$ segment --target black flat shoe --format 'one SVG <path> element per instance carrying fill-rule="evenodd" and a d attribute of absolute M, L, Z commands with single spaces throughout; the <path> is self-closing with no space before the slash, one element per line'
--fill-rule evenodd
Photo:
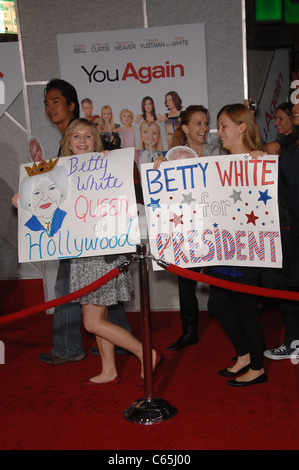
<path fill-rule="evenodd" d="M 218 374 L 225 377 L 234 377 L 243 373 L 247 372 L 249 369 L 250 365 L 248 365 L 242 368 L 237 372 L 231 372 L 227 369 L 225 369 L 218 371 Z"/>
<path fill-rule="evenodd" d="M 174 351 L 182 349 L 188 346 L 190 346 L 196 344 L 198 341 L 198 337 L 197 335 L 193 336 L 189 335 L 182 335 L 178 340 L 167 348 L 170 351 Z"/>
<path fill-rule="evenodd" d="M 250 381 L 237 381 L 236 379 L 229 381 L 225 382 L 229 385 L 235 387 L 245 387 L 251 385 L 265 383 L 267 382 L 267 377 L 266 373 L 263 373 L 263 374 L 257 377 L 257 378 Z"/>

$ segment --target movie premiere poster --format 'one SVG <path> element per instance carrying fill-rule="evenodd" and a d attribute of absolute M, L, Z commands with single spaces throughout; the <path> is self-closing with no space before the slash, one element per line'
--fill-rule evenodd
<path fill-rule="evenodd" d="M 286 50 L 276 50 L 273 55 L 271 66 L 269 70 L 267 78 L 260 101 L 258 105 L 258 110 L 256 116 L 263 142 L 268 143 L 276 140 L 277 136 L 277 130 L 275 126 L 276 117 L 275 116 L 277 106 L 284 102 L 288 101 L 289 85 L 289 52 Z"/>
<path fill-rule="evenodd" d="M 20 198 L 18 202 L 18 236 L 19 262 L 41 261 L 135 252 L 136 244 L 140 243 L 139 226 L 133 179 L 134 148 L 109 151 L 108 153 L 94 153 L 47 160 L 21 165 L 20 172 Z"/>
<path fill-rule="evenodd" d="M 61 34 L 57 36 L 61 77 L 74 85 L 77 91 L 81 107 L 81 117 L 86 117 L 96 123 L 101 134 L 105 139 L 122 147 L 136 147 L 135 160 L 138 166 L 152 161 L 159 155 L 166 152 L 172 135 L 179 122 L 181 110 L 192 104 L 201 104 L 208 107 L 205 38 L 204 24 L 191 24 L 187 25 L 69 34 Z"/>
<path fill-rule="evenodd" d="M 278 157 L 268 155 L 259 160 L 254 160 L 248 155 L 243 154 L 168 161 L 161 164 L 158 169 L 154 169 L 152 164 L 142 164 L 142 182 L 151 254 L 156 258 L 183 268 L 201 267 L 218 265 L 225 266 L 256 266 L 279 268 L 282 263 L 281 244 L 277 197 L 277 179 Z M 164 269 L 153 263 L 153 270 Z"/>

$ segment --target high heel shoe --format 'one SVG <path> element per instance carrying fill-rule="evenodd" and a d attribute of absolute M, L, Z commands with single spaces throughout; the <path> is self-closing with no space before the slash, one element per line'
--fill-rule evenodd
<path fill-rule="evenodd" d="M 89 380 L 88 379 L 85 383 L 85 385 L 115 385 L 120 383 L 120 379 L 118 375 L 114 378 L 114 379 L 108 382 L 97 382 Z"/>
<path fill-rule="evenodd" d="M 229 377 L 231 378 L 246 372 L 249 370 L 250 365 L 247 365 L 236 372 L 232 372 L 227 369 L 225 369 L 218 371 L 218 374 L 225 377 Z"/>
<path fill-rule="evenodd" d="M 160 350 L 156 350 L 156 358 L 155 363 L 153 367 L 153 376 L 159 366 L 162 362 L 164 358 L 163 354 Z M 144 378 L 140 376 L 138 384 L 141 387 L 145 386 L 144 385 Z"/>

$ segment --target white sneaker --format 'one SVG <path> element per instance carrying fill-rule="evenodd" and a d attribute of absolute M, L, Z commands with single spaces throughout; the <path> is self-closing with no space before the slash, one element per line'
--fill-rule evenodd
<path fill-rule="evenodd" d="M 294 357 L 293 353 L 297 349 L 289 347 L 284 344 L 278 348 L 264 351 L 264 356 L 270 359 L 276 360 L 287 359 L 291 359 Z"/>

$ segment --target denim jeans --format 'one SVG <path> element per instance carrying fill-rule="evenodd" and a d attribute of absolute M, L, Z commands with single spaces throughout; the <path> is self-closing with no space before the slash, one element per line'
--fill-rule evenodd
<path fill-rule="evenodd" d="M 118 302 L 118 304 L 114 305 L 108 307 L 108 314 L 109 320 L 113 323 L 122 327 L 131 332 L 131 330 L 127 318 L 123 302 Z"/>
<path fill-rule="evenodd" d="M 81 328 L 81 306 L 79 302 L 69 302 L 55 307 L 53 325 L 53 347 L 52 352 L 60 357 L 67 358 L 75 357 L 84 353 L 82 341 Z M 63 259 L 59 261 L 59 265 L 55 288 L 56 297 L 60 297 L 70 293 L 70 259 Z"/>
<path fill-rule="evenodd" d="M 69 302 L 55 307 L 53 325 L 53 347 L 52 352 L 60 357 L 69 358 L 84 354 L 82 339 L 81 326 L 81 304 L 78 302 Z M 56 297 L 62 297 L 70 292 L 70 259 L 64 259 L 59 261 L 59 265 L 55 288 Z M 130 332 L 130 328 L 125 311 L 123 303 L 119 303 L 108 307 L 108 315 L 111 322 L 124 328 Z"/>

